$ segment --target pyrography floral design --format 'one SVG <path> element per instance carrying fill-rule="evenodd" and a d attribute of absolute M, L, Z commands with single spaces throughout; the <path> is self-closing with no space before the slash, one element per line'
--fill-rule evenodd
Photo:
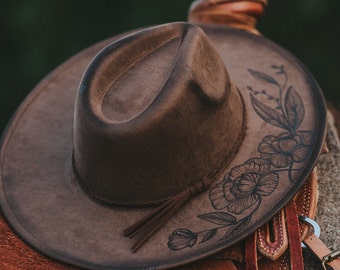
<path fill-rule="evenodd" d="M 211 191 L 210 194 L 211 203 L 215 209 L 220 210 L 226 208 L 230 213 L 240 214 L 245 210 L 256 204 L 259 204 L 262 196 L 267 196 L 271 194 L 277 186 L 279 178 L 278 174 L 270 171 L 270 166 L 268 161 L 258 158 L 253 158 L 248 160 L 243 164 L 235 167 L 225 176 L 223 181 L 215 186 Z"/>
<path fill-rule="evenodd" d="M 311 146 L 313 137 L 311 132 L 307 131 L 298 131 L 294 134 L 287 132 L 283 132 L 276 136 L 271 135 L 265 136 L 259 145 L 258 150 L 262 158 L 270 161 L 271 164 L 276 167 L 281 168 L 287 167 L 295 162 L 303 162 L 310 153 Z"/>
<path fill-rule="evenodd" d="M 280 180 L 280 176 L 284 176 L 281 181 L 296 181 L 293 172 L 300 172 L 299 164 L 307 160 L 311 154 L 314 135 L 312 131 L 300 129 L 305 115 L 304 103 L 293 85 L 289 85 L 288 76 L 283 66 L 271 65 L 275 76 L 258 71 L 249 69 L 251 76 L 262 83 L 267 87 L 271 87 L 271 91 L 265 90 L 256 90 L 249 86 L 247 88 L 249 92 L 252 106 L 257 115 L 264 121 L 271 125 L 276 127 L 278 133 L 265 135 L 258 144 L 258 156 L 248 159 L 244 163 L 234 167 L 225 175 L 222 181 L 218 183 L 210 190 L 209 195 L 211 205 L 216 211 L 198 215 L 198 218 L 214 224 L 212 228 L 197 232 L 184 228 L 180 228 L 173 231 L 168 240 L 168 247 L 175 251 L 201 244 L 216 237 L 218 230 L 225 230 L 222 240 L 244 229 L 250 222 L 253 214 L 257 211 L 261 204 L 263 198 L 272 194 L 277 187 Z"/>

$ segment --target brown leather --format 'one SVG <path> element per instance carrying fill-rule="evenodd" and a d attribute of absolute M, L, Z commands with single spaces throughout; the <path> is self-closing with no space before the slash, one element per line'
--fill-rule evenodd
<path fill-rule="evenodd" d="M 258 262 L 257 253 L 257 236 L 256 232 L 252 234 L 246 239 L 245 248 L 245 260 L 246 270 L 258 270 L 258 265 L 257 260 Z"/>
<path fill-rule="evenodd" d="M 27 245 L 11 230 L 0 212 L 0 269 L 7 270 L 67 270 L 78 269 L 73 267 L 65 265 L 38 253 Z"/>
<path fill-rule="evenodd" d="M 288 239 L 286 227 L 285 213 L 282 209 L 272 220 L 272 221 L 266 224 L 257 230 L 258 246 L 257 244 L 258 251 L 261 255 L 273 261 L 277 260 L 288 248 Z"/>
<path fill-rule="evenodd" d="M 176 270 L 238 270 L 233 262 L 229 260 L 222 260 L 224 259 L 218 260 L 212 260 L 206 259 L 208 260 L 198 261 L 196 262 L 188 265 L 176 268 Z"/>
<path fill-rule="evenodd" d="M 303 242 L 306 244 L 306 245 L 321 262 L 323 261 L 325 256 L 331 254 L 331 250 L 314 234 L 312 234 L 305 238 Z M 340 258 L 336 258 L 325 264 L 329 267 L 334 270 L 340 270 Z"/>
<path fill-rule="evenodd" d="M 300 228 L 298 218 L 298 214 L 294 200 L 292 200 L 286 205 L 285 209 L 287 228 L 288 238 L 289 244 L 290 260 L 291 270 L 303 270 L 304 268 L 303 263 L 301 243 L 300 232 Z"/>
<path fill-rule="evenodd" d="M 286 230 L 286 218 L 285 211 L 282 209 L 278 215 L 274 217 L 272 221 L 264 226 L 257 230 L 258 248 L 259 253 L 270 260 L 275 261 L 285 253 L 288 247 L 289 242 Z M 316 169 L 313 171 L 309 178 L 295 197 L 295 201 L 297 208 L 297 215 L 305 216 L 314 219 L 317 203 L 317 194 L 318 190 Z M 301 239 L 306 238 L 310 232 L 310 227 L 305 223 L 300 221 L 300 234 Z M 268 229 L 270 225 L 272 229 Z"/>
<path fill-rule="evenodd" d="M 267 5 L 267 0 L 241 0 L 237 1 L 233 0 L 198 0 L 193 2 L 190 8 L 188 18 L 189 22 L 198 23 L 200 24 L 205 23 L 210 23 L 214 24 L 230 26 L 235 27 L 246 30 L 253 33 L 258 34 L 256 27 L 257 19 L 263 15 L 265 6 Z"/>

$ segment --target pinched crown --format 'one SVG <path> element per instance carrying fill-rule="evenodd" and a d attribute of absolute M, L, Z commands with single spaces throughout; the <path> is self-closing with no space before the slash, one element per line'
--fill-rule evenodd
<path fill-rule="evenodd" d="M 75 129 L 74 158 L 75 168 L 82 184 L 91 195 L 100 200 L 111 203 L 141 205 L 160 202 L 178 193 L 214 170 L 229 156 L 241 132 L 243 120 L 243 104 L 236 87 L 231 84 L 229 76 L 222 60 L 200 28 L 187 23 L 174 23 L 148 29 L 128 36 L 109 45 L 99 53 L 89 66 L 82 80 L 77 98 L 75 112 Z"/>

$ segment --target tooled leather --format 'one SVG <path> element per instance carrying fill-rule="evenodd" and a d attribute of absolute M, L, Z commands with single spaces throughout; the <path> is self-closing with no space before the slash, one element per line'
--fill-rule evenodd
<path fill-rule="evenodd" d="M 257 230 L 257 240 L 258 252 L 265 257 L 269 259 L 274 261 L 280 257 L 288 247 L 288 241 L 285 220 L 285 215 L 282 209 L 273 219 L 270 223 L 268 223 Z M 271 225 L 271 229 L 269 228 Z"/>
<path fill-rule="evenodd" d="M 285 218 L 285 214 L 282 209 L 279 214 L 274 217 L 272 222 L 268 223 L 257 230 L 258 245 L 258 249 L 259 253 L 268 259 L 273 260 L 277 259 L 287 250 L 288 246 L 288 240 L 286 230 Z M 294 198 L 297 208 L 298 215 L 306 216 L 313 219 L 315 214 L 316 209 L 317 181 L 316 169 L 314 169 L 311 175 Z M 300 222 L 300 231 L 301 239 L 305 239 L 307 237 L 309 230 L 309 226 L 302 222 Z M 274 232 L 274 234 L 270 236 L 270 231 Z M 271 229 L 268 228 L 272 223 L 273 225 Z"/>
<path fill-rule="evenodd" d="M 298 194 L 295 197 L 295 201 L 297 205 L 298 214 L 304 216 L 314 219 L 316 213 L 317 199 L 318 184 L 317 181 L 317 169 L 313 169 L 312 175 L 302 187 Z M 300 229 L 301 239 L 305 239 L 308 235 L 310 230 L 310 226 L 303 222 L 300 222 Z"/>

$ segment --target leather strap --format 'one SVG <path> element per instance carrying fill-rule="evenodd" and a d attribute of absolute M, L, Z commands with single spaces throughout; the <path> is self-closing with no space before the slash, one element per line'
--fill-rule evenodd
<path fill-rule="evenodd" d="M 257 242 L 256 233 L 257 232 L 253 233 L 246 239 L 245 260 L 246 258 L 246 270 L 258 270 L 257 255 Z"/>
<path fill-rule="evenodd" d="M 315 234 L 311 234 L 310 236 L 306 238 L 303 242 L 321 262 L 324 261 L 324 257 L 332 253 L 328 248 Z M 335 258 L 330 261 L 326 264 L 332 269 L 335 270 L 340 270 L 340 258 Z"/>
<path fill-rule="evenodd" d="M 206 258 L 206 259 L 194 262 L 194 263 L 180 267 L 176 268 L 176 270 L 225 270 L 238 270 L 234 264 L 231 260 L 223 259 L 213 260 L 209 258 Z"/>
<path fill-rule="evenodd" d="M 220 162 L 208 175 L 187 188 L 178 194 L 171 197 L 144 217 L 133 224 L 123 231 L 126 237 L 132 238 L 139 235 L 139 238 L 132 247 L 132 251 L 135 252 L 159 230 L 164 224 L 168 222 L 181 207 L 194 196 L 208 189 L 211 184 L 216 178 L 216 177 L 225 167 L 230 162 L 237 152 L 244 138 L 246 129 L 246 125 L 245 112 L 243 112 L 242 127 L 238 135 L 238 137 L 233 146 L 223 159 Z M 77 172 L 74 164 L 73 168 L 75 172 Z M 79 173 L 78 176 L 80 180 Z"/>
<path fill-rule="evenodd" d="M 269 259 L 275 262 L 288 248 L 288 239 L 286 226 L 284 209 L 282 209 L 272 220 L 257 230 L 257 245 L 259 254 L 263 255 L 264 257 Z"/>
<path fill-rule="evenodd" d="M 289 243 L 290 256 L 291 270 L 302 270 L 304 269 L 301 245 L 300 234 L 300 230 L 298 216 L 296 209 L 295 201 L 293 200 L 292 200 L 286 205 L 285 209 L 287 228 Z"/>

